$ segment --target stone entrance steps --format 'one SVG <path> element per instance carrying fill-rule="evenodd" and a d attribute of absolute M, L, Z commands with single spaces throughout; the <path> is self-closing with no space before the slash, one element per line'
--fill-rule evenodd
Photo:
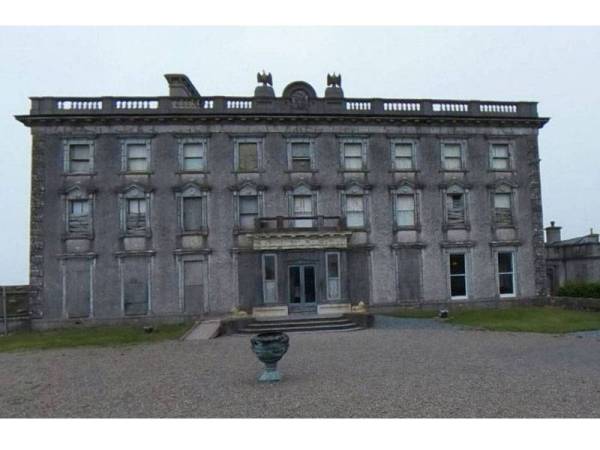
<path fill-rule="evenodd" d="M 331 317 L 318 317 L 270 319 L 257 320 L 249 323 L 244 327 L 236 331 L 241 334 L 256 334 L 266 332 L 278 331 L 282 332 L 335 331 L 354 331 L 364 329 L 364 327 L 356 323 L 351 319 L 340 316 L 335 316 Z"/>

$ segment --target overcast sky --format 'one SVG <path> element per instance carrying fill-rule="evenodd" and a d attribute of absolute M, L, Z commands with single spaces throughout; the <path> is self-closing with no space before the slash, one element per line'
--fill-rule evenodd
<path fill-rule="evenodd" d="M 273 73 L 274 86 L 277 96 L 290 81 L 303 80 L 313 85 L 319 94 L 323 94 L 327 72 L 342 72 L 344 93 L 349 97 L 384 97 L 539 101 L 539 113 L 552 119 L 540 133 L 544 223 L 554 220 L 563 227 L 563 238 L 588 234 L 591 227 L 600 231 L 600 164 L 599 141 L 595 133 L 600 127 L 600 28 L 210 28 L 5 28 L 0 28 L 0 136 L 0 226 L 0 284 L 28 283 L 30 148 L 29 130 L 14 119 L 13 115 L 29 112 L 28 96 L 91 96 L 114 95 L 151 96 L 168 94 L 164 73 L 186 73 L 202 95 L 252 95 L 257 71 L 264 69 Z"/>

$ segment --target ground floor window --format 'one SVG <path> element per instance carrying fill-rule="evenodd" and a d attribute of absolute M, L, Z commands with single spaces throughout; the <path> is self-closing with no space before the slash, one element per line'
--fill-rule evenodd
<path fill-rule="evenodd" d="M 498 252 L 497 258 L 498 287 L 500 296 L 511 296 L 515 295 L 514 276 L 514 252 Z"/>
<path fill-rule="evenodd" d="M 449 255 L 450 279 L 451 298 L 454 298 L 458 299 L 467 297 L 467 281 L 466 255 L 461 253 L 454 253 Z"/>
<path fill-rule="evenodd" d="M 331 300 L 340 298 L 340 268 L 339 253 L 326 253 L 327 279 L 327 298 Z"/>
<path fill-rule="evenodd" d="M 276 292 L 277 294 L 277 278 L 276 255 L 272 254 L 264 254 L 262 262 L 263 268 L 263 299 L 265 304 L 269 304 L 276 303 L 277 299 Z"/>

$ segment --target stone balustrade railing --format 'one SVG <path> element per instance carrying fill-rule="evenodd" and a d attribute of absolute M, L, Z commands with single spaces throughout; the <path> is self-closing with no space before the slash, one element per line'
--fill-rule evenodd
<path fill-rule="evenodd" d="M 479 101 L 387 99 L 314 98 L 299 107 L 286 98 L 230 97 L 108 97 L 93 98 L 72 97 L 32 97 L 30 115 L 96 115 L 119 114 L 158 114 L 181 113 L 214 115 L 225 114 L 250 115 L 289 114 L 349 115 L 408 116 L 510 117 L 537 118 L 537 102 L 501 102 Z"/>

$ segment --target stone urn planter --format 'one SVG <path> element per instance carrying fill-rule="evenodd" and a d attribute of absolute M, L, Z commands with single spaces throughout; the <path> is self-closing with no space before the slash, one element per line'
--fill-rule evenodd
<path fill-rule="evenodd" d="M 280 332 L 265 332 L 257 335 L 251 338 L 251 344 L 252 350 L 257 356 L 259 360 L 265 364 L 265 371 L 259 376 L 258 381 L 263 382 L 276 382 L 281 380 L 281 376 L 277 368 L 277 363 L 287 351 L 289 346 L 289 338 L 287 334 Z"/>

